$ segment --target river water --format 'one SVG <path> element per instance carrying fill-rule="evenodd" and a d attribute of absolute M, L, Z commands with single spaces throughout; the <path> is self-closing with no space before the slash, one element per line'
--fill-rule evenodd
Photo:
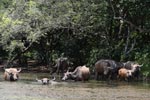
<path fill-rule="evenodd" d="M 75 82 L 71 81 L 65 82 L 59 81 L 52 84 L 47 85 L 43 85 L 35 80 L 38 76 L 39 80 L 40 78 L 49 76 L 49 74 L 47 73 L 20 73 L 20 80 L 19 80 L 16 82 L 14 82 L 4 81 L 2 73 L 0 73 L 0 100 L 150 100 L 150 84 L 143 82 L 122 82 L 112 81 L 108 83 L 109 82 L 91 80 L 87 82 Z"/>

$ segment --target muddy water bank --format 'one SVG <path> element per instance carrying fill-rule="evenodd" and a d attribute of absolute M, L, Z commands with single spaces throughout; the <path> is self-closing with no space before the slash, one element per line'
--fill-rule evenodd
<path fill-rule="evenodd" d="M 0 81 L 0 100 L 149 100 L 150 96 L 150 86 L 148 83 L 144 83 L 140 82 L 141 83 L 134 82 L 130 83 L 122 82 L 113 82 L 109 84 L 105 82 L 99 82 L 91 80 L 88 82 L 83 83 L 81 82 L 59 82 L 55 84 L 44 85 L 40 85 L 42 84 L 36 82 L 35 79 L 37 77 L 45 77 L 49 75 L 50 74 L 44 73 L 21 73 L 20 76 L 20 80 L 16 82 L 11 82 L 5 81 L 1 78 Z M 2 73 L 0 73 L 0 74 L 2 77 Z"/>

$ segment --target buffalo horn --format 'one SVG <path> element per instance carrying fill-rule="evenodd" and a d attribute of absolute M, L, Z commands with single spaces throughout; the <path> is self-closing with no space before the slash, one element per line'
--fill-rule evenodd
<path fill-rule="evenodd" d="M 19 73 L 22 69 L 20 68 L 17 72 Z"/>

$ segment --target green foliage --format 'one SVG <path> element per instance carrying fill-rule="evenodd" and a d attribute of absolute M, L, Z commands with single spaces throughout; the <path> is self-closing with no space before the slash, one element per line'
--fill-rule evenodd
<path fill-rule="evenodd" d="M 149 46 L 144 46 L 144 49 L 142 50 L 139 51 L 141 52 L 136 52 L 135 56 L 135 60 L 140 63 L 143 64 L 142 69 L 141 67 L 143 74 L 143 75 L 147 77 L 148 76 L 150 76 L 150 56 L 149 52 L 150 48 Z"/>
<path fill-rule="evenodd" d="M 7 53 L 5 56 L 8 55 L 7 59 L 13 58 L 14 55 L 20 55 L 26 53 L 23 55 L 32 59 L 36 59 L 40 62 L 48 64 L 54 62 L 56 58 L 60 57 L 61 55 L 69 57 L 73 61 L 76 66 L 86 64 L 92 67 L 97 60 L 102 59 L 113 59 L 117 61 L 122 61 L 135 60 L 140 63 L 144 63 L 144 67 L 142 69 L 146 76 L 149 74 L 149 52 L 150 34 L 149 35 L 150 22 L 149 18 L 150 12 L 149 5 L 149 0 L 86 0 L 1 0 L 0 3 L 0 51 Z M 25 41 L 30 42 L 28 46 L 24 46 Z M 25 40 L 23 41 L 23 37 Z"/>

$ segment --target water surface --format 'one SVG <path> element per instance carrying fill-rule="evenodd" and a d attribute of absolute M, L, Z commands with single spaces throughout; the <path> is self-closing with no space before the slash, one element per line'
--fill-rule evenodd
<path fill-rule="evenodd" d="M 124 82 L 110 81 L 112 82 L 99 81 L 91 80 L 87 82 L 77 82 L 69 81 L 65 82 L 59 81 L 54 84 L 44 85 L 35 81 L 36 78 L 50 77 L 48 73 L 20 73 L 20 80 L 16 82 L 14 82 L 4 81 L 2 78 L 2 73 L 0 73 L 1 77 L 0 84 L 0 100 L 149 100 L 150 98 L 150 84 L 143 82 L 133 82 L 127 83 L 129 82 Z"/>

